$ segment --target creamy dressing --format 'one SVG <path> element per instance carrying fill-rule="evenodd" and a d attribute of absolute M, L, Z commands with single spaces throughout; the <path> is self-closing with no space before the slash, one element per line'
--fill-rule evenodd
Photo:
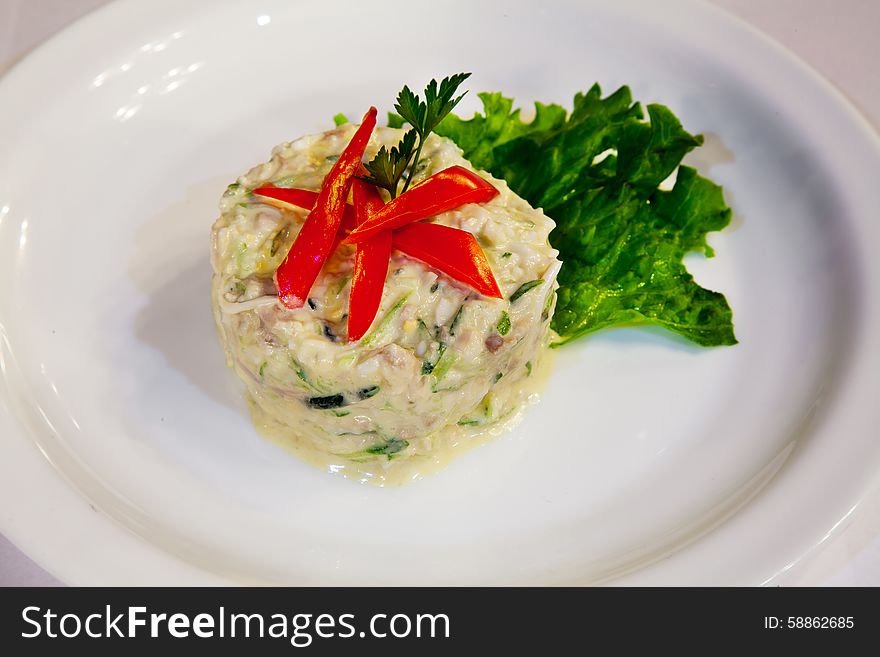
<path fill-rule="evenodd" d="M 293 428 L 281 423 L 268 414 L 247 395 L 247 400 L 255 427 L 262 437 L 313 466 L 332 474 L 360 482 L 382 487 L 405 485 L 442 470 L 451 462 L 470 450 L 480 446 L 515 428 L 522 420 L 528 408 L 538 403 L 547 383 L 555 361 L 555 350 L 544 346 L 537 363 L 516 392 L 519 403 L 512 406 L 508 413 L 491 424 L 476 426 L 448 425 L 424 439 L 433 441 L 432 452 L 401 459 L 383 457 L 362 461 L 356 461 L 315 449 L 312 442 L 297 434 Z"/>

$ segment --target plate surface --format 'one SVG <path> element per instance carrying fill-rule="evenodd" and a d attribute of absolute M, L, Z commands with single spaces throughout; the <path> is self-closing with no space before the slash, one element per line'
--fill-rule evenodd
<path fill-rule="evenodd" d="M 880 272 L 869 248 L 878 241 L 880 147 L 875 135 L 829 86 L 774 44 L 709 6 L 698 3 L 447 3 L 422 32 L 425 16 L 392 2 L 117 2 L 79 22 L 37 50 L 0 81 L 0 313 L 1 530 L 60 579 L 76 584 L 339 583 L 349 584 L 652 583 L 767 583 L 826 538 L 853 507 L 880 463 L 877 422 Z M 687 259 L 700 283 L 728 294 L 741 345 L 706 351 L 650 329 L 602 333 L 561 350 L 543 400 L 516 430 L 424 480 L 403 488 L 377 489 L 320 473 L 260 439 L 253 431 L 235 377 L 225 368 L 209 314 L 207 239 L 220 193 L 237 174 L 266 159 L 273 144 L 326 128 L 337 111 L 356 116 L 371 103 L 388 110 L 398 88 L 469 69 L 471 90 L 502 90 L 526 107 L 533 99 L 565 103 L 597 79 L 607 92 L 629 83 L 637 100 L 668 104 L 707 144 L 688 161 L 724 186 L 736 217 L 728 230 L 709 237 L 718 257 Z M 420 34 L 395 67 L 368 64 L 378 34 Z M 465 115 L 479 106 L 473 93 L 460 108 Z"/>

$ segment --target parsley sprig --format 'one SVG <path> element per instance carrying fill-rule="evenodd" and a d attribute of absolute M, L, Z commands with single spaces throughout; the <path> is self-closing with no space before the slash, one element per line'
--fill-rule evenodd
<path fill-rule="evenodd" d="M 389 150 L 383 145 L 374 158 L 364 165 L 370 175 L 363 177 L 365 181 L 387 190 L 392 198 L 396 197 L 400 181 L 409 166 L 409 175 L 405 175 L 405 182 L 400 194 L 407 190 L 417 167 L 425 139 L 462 99 L 467 92 L 454 96 L 462 82 L 469 77 L 471 73 L 461 73 L 444 78 L 439 84 L 433 78 L 424 90 L 424 101 L 406 86 L 398 93 L 395 108 L 401 118 L 412 126 L 404 135 L 398 145 Z"/>
<path fill-rule="evenodd" d="M 415 129 L 410 129 L 403 137 L 397 146 L 393 147 L 389 150 L 383 145 L 372 160 L 364 165 L 370 175 L 361 178 L 367 182 L 388 190 L 392 198 L 396 197 L 398 183 L 414 154 L 417 133 Z"/>

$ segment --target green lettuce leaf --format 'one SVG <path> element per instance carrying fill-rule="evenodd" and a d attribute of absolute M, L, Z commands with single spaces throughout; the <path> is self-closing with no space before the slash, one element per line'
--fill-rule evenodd
<path fill-rule="evenodd" d="M 571 114 L 559 105 L 536 104 L 536 117 L 525 123 L 511 100 L 497 93 L 480 94 L 485 112 L 466 120 L 450 114 L 434 131 L 455 141 L 474 165 L 506 180 L 511 189 L 557 221 L 549 239 L 563 261 L 553 325 L 560 344 L 601 328 L 648 323 L 662 326 L 704 346 L 735 345 L 731 308 L 722 294 L 698 286 L 681 261 L 688 252 L 698 250 L 710 257 L 714 254 L 705 241 L 706 232 L 723 229 L 731 217 L 720 187 L 680 163 L 685 154 L 702 143 L 702 137 L 688 134 L 671 111 L 662 105 L 647 105 L 648 121 L 626 86 L 603 99 L 598 84 L 584 94 L 577 94 Z M 677 170 L 676 182 L 669 192 L 657 187 Z"/>

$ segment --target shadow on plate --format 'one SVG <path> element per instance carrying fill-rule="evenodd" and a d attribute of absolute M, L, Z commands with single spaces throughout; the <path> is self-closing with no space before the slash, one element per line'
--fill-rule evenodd
<path fill-rule="evenodd" d="M 145 223 L 138 231 L 137 247 L 130 262 L 129 275 L 136 285 L 146 293 L 148 301 L 135 317 L 134 330 L 137 338 L 162 353 L 169 365 L 180 372 L 215 402 L 224 406 L 239 406 L 242 398 L 231 376 L 227 375 L 224 356 L 216 335 L 210 300 L 210 284 L 212 273 L 209 257 L 210 225 L 217 214 L 217 201 L 227 181 L 235 177 L 226 177 L 199 183 L 190 187 L 185 200 L 164 210 Z"/>

